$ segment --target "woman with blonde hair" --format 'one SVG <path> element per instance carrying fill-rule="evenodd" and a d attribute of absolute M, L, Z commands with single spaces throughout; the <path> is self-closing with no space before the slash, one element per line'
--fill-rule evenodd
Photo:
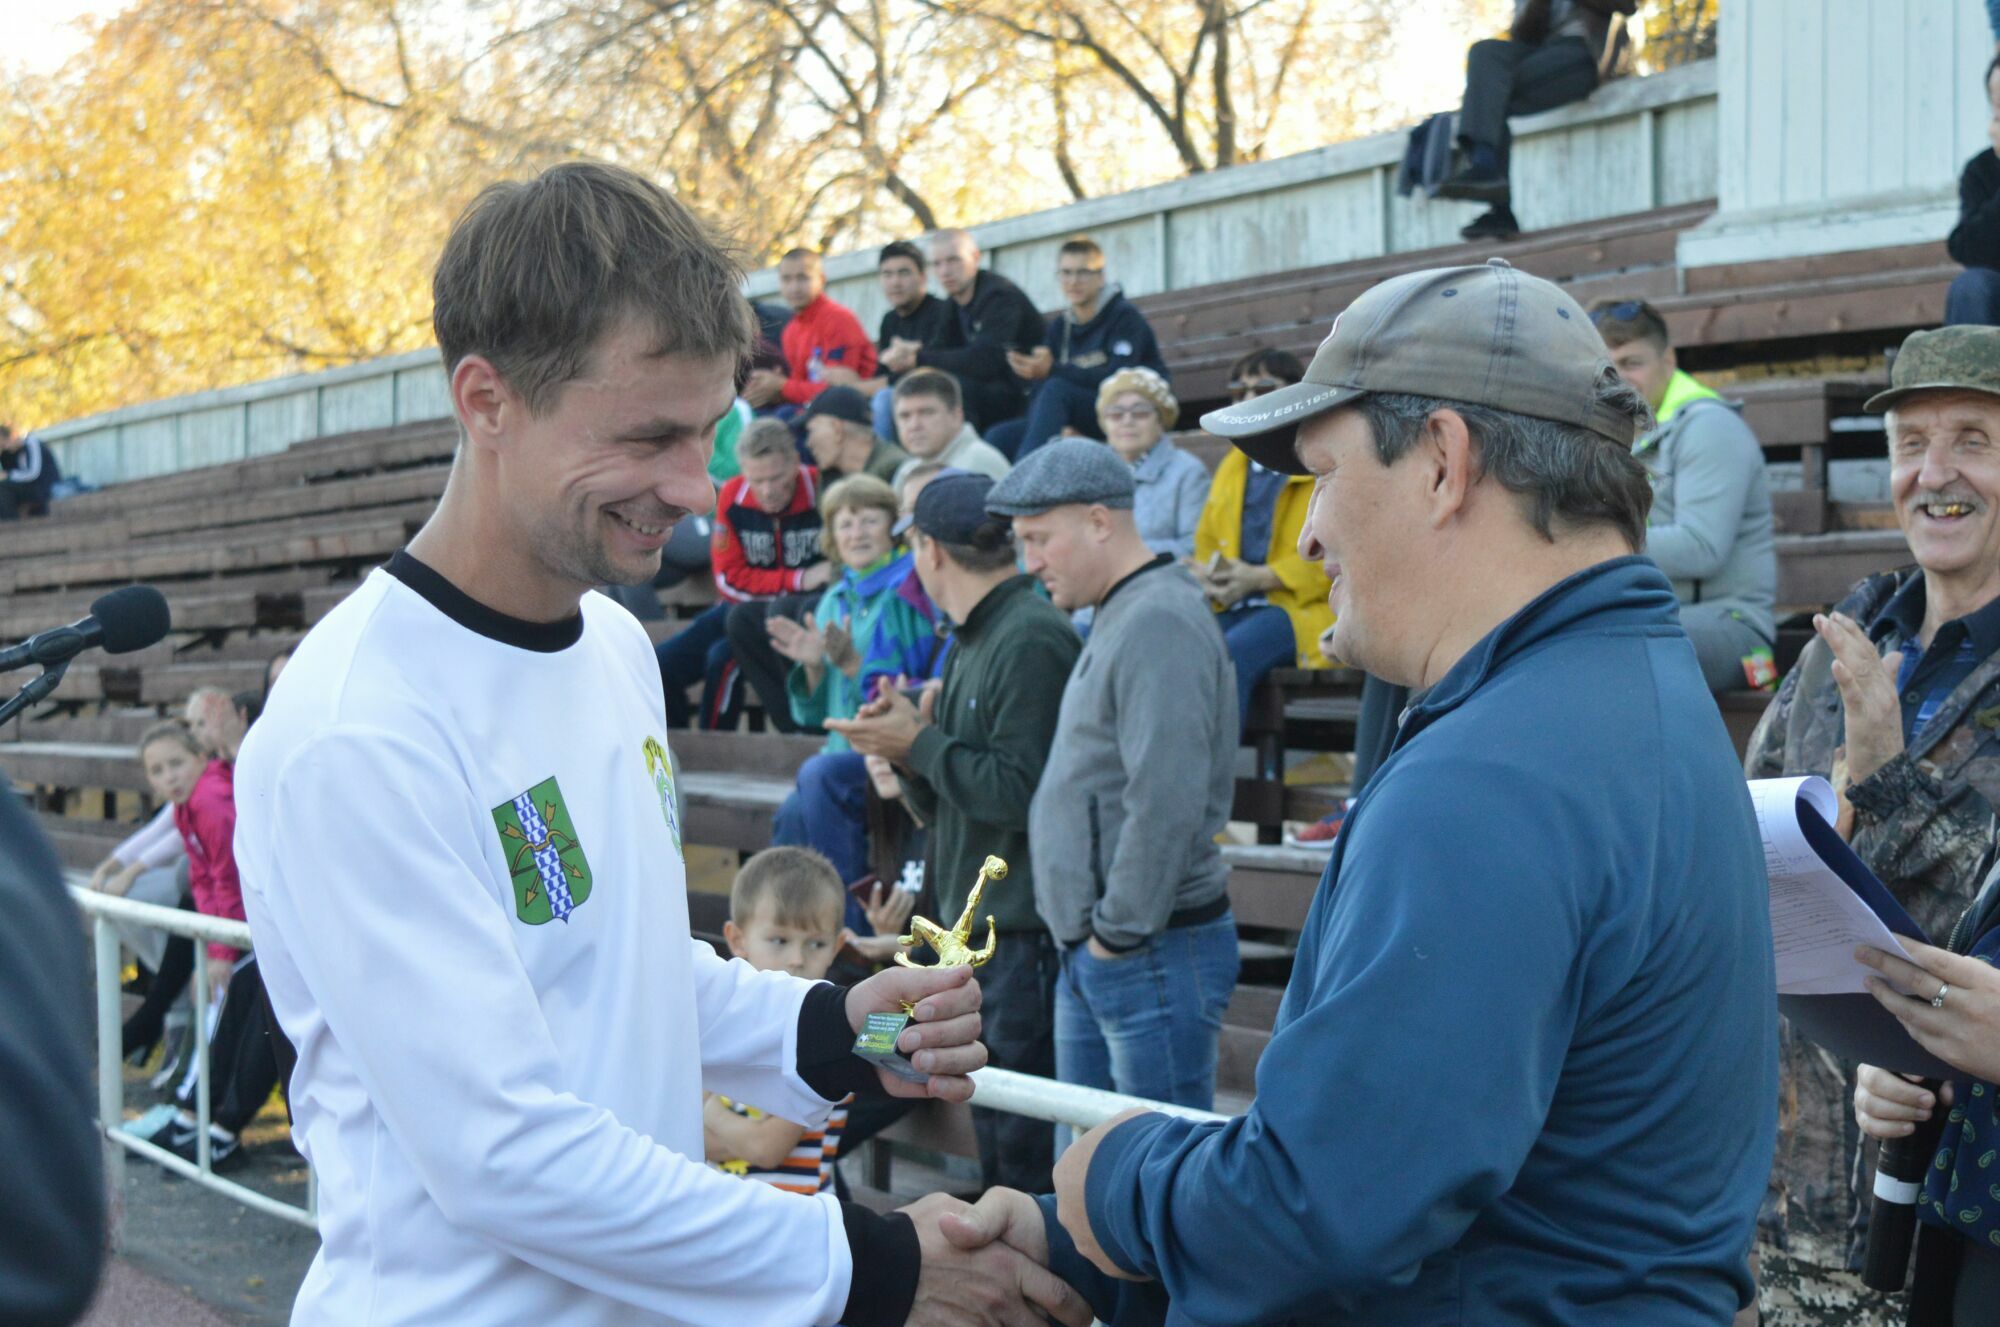
<path fill-rule="evenodd" d="M 1105 379 L 1098 392 L 1097 413 L 1109 446 L 1132 468 L 1135 482 L 1134 517 L 1142 540 L 1154 551 L 1185 559 L 1193 554 L 1195 533 L 1210 487 L 1210 475 L 1200 460 L 1166 439 L 1179 419 L 1179 405 L 1166 379 L 1147 367 L 1134 367 L 1118 371 Z"/>

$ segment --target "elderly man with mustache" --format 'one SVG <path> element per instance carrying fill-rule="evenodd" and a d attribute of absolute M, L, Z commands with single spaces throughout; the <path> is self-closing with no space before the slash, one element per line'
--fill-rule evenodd
<path fill-rule="evenodd" d="M 1815 617 L 1816 632 L 1752 737 L 1746 768 L 1752 778 L 1816 774 L 1829 777 L 1842 794 L 1841 829 L 1861 856 L 1930 935 L 1941 938 L 1972 900 L 2000 801 L 2000 328 L 1963 326 L 1913 334 L 1896 359 L 1891 388 L 1870 400 L 1868 409 L 1886 412 L 1892 498 L 1917 567 L 1866 578 L 1828 615 Z M 1828 1312 L 1854 1323 L 1902 1322 L 1900 1309 L 1859 1282 L 1871 1168 L 1855 1168 L 1861 1137 L 1850 1111 L 1855 1068 L 1787 1029 L 1784 1050 L 1784 1113 L 1758 1275 L 1766 1324 L 1819 1322 Z"/>

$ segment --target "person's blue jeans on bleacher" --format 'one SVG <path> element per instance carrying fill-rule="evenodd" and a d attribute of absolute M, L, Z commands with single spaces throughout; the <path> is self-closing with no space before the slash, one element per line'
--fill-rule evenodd
<path fill-rule="evenodd" d="M 1069 428 L 1088 437 L 1102 439 L 1103 430 L 1097 416 L 1097 390 L 1053 375 L 1036 389 L 1022 418 L 994 425 L 984 436 L 987 441 L 1017 462 Z"/>
<path fill-rule="evenodd" d="M 848 885 L 868 874 L 866 819 L 868 780 L 864 757 L 851 751 L 817 753 L 802 765 L 795 786 L 775 814 L 772 845 L 809 847 L 825 855 Z M 845 924 L 862 936 L 874 934 L 857 899 L 849 894 Z"/>
<path fill-rule="evenodd" d="M 1953 280 L 1948 290 L 1944 325 L 1967 325 L 2000 326 L 2000 271 L 1982 267 L 1968 267 Z"/>
<path fill-rule="evenodd" d="M 1223 633 L 1226 647 L 1235 667 L 1240 717 L 1247 727 L 1251 697 L 1256 688 L 1273 670 L 1297 659 L 1297 646 L 1291 620 L 1284 610 L 1269 604 L 1234 607 L 1217 615 L 1217 623 Z"/>
<path fill-rule="evenodd" d="M 733 728 L 741 707 L 741 690 L 731 646 L 725 632 L 726 619 L 733 602 L 725 599 L 705 610 L 655 649 L 663 681 L 668 727 L 687 728 L 695 719 L 687 697 L 687 689 L 697 681 L 704 682 L 699 721 L 702 728 Z"/>

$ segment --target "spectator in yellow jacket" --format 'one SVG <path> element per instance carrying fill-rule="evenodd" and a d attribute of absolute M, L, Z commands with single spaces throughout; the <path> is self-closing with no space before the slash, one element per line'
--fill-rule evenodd
<path fill-rule="evenodd" d="M 1240 715 L 1247 717 L 1252 691 L 1273 669 L 1283 666 L 1328 667 L 1318 637 L 1334 622 L 1329 600 L 1330 582 L 1320 566 L 1301 557 L 1296 549 L 1312 498 L 1313 479 L 1264 469 L 1234 448 L 1220 461 L 1195 533 L 1195 554 L 1191 569 L 1215 609 L 1236 673 Z"/>

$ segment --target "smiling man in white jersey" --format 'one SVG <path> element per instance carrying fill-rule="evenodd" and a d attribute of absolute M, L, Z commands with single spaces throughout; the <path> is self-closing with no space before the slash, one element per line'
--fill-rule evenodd
<path fill-rule="evenodd" d="M 434 320 L 463 437 L 440 508 L 408 547 L 331 613 L 297 649 L 237 767 L 238 850 L 252 932 L 278 1017 L 300 1053 L 292 1088 L 295 1136 L 318 1176 L 322 1248 L 293 1308 L 295 1324 L 917 1323 L 975 1308 L 989 1321 L 1030 1321 L 1024 1296 L 1071 1322 L 1079 1315 L 1068 1289 L 1022 1258 L 968 1262 L 937 1231 L 943 1199 L 886 1218 L 836 1201 L 741 1184 L 702 1165 L 701 1094 L 704 1088 L 807 1123 L 856 1090 L 965 1099 L 980 1063 L 978 989 L 967 970 L 891 971 L 847 991 L 725 962 L 690 936 L 662 694 L 653 651 L 640 625 L 591 586 L 650 581 L 675 523 L 714 502 L 704 465 L 755 328 L 735 266 L 687 211 L 635 174 L 576 163 L 484 191 L 453 228 L 434 278 Z M 900 1045 L 929 1080 L 905 1085 L 849 1053 L 862 1021 L 909 1000 L 917 1012 Z"/>

